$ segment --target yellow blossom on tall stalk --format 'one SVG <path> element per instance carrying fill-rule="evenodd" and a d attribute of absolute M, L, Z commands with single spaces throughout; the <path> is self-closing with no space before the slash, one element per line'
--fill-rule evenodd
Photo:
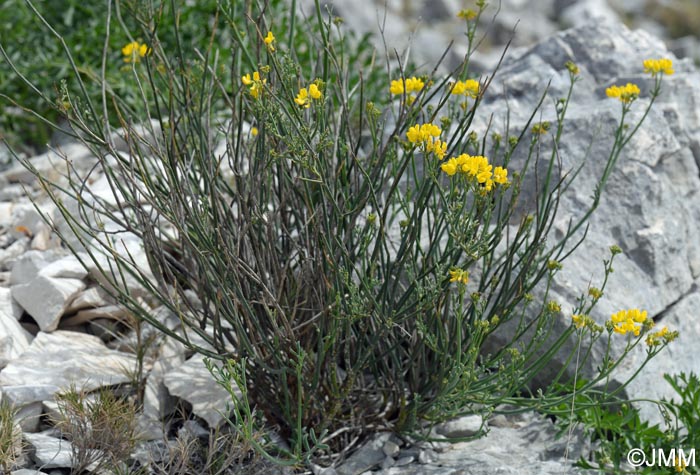
<path fill-rule="evenodd" d="M 392 80 L 390 86 L 390 91 L 392 95 L 397 95 L 405 93 L 410 94 L 416 92 L 420 92 L 423 88 L 425 86 L 424 81 L 419 78 L 415 77 L 411 77 L 406 79 Z"/>
<path fill-rule="evenodd" d="M 450 93 L 453 95 L 463 95 L 467 97 L 474 98 L 478 96 L 480 90 L 480 86 L 479 82 L 473 79 L 469 79 L 465 81 L 458 81 L 450 86 Z"/>
<path fill-rule="evenodd" d="M 502 167 L 498 166 L 494 169 L 493 174 L 494 178 L 493 179 L 495 183 L 500 184 L 507 184 L 508 182 L 507 175 L 508 177 L 508 170 Z"/>
<path fill-rule="evenodd" d="M 242 76 L 241 80 L 244 85 L 250 86 L 249 91 L 251 95 L 254 99 L 258 99 L 261 95 L 266 79 L 261 79 L 259 72 L 255 71 L 252 75 L 252 79 L 250 73 Z"/>
<path fill-rule="evenodd" d="M 432 153 L 441 160 L 443 159 L 446 154 L 447 148 L 447 143 L 438 139 L 442 131 L 439 127 L 431 123 L 426 124 L 417 124 L 409 128 L 406 135 L 409 142 L 418 146 L 425 153 Z"/>
<path fill-rule="evenodd" d="M 301 88 L 298 93 L 295 99 L 294 98 L 295 103 L 301 107 L 305 108 L 309 108 L 310 107 L 310 103 L 311 101 L 308 95 L 308 92 L 306 88 Z"/>
<path fill-rule="evenodd" d="M 635 308 L 635 309 L 622 310 L 612 315 L 610 321 L 615 332 L 623 335 L 629 332 L 633 332 L 635 336 L 639 336 L 640 332 L 645 324 L 650 325 L 654 323 L 647 320 L 647 312 Z"/>
<path fill-rule="evenodd" d="M 648 335 L 645 341 L 648 346 L 652 347 L 660 345 L 662 343 L 669 343 L 677 338 L 680 332 L 676 331 L 670 332 L 666 326 L 665 326 L 660 330 L 652 333 Z"/>
<path fill-rule="evenodd" d="M 606 95 L 611 98 L 616 98 L 625 104 L 628 104 L 639 97 L 640 91 L 639 87 L 636 84 L 628 83 L 624 86 L 620 86 L 614 85 L 606 89 Z"/>
<path fill-rule="evenodd" d="M 274 34 L 270 31 L 269 30 L 266 36 L 263 40 L 266 45 L 269 52 L 274 52 L 275 50 L 274 44 L 275 38 Z"/>
<path fill-rule="evenodd" d="M 469 278 L 469 272 L 465 270 L 457 268 L 454 268 L 449 271 L 450 279 L 451 283 L 457 282 L 464 285 L 468 284 Z"/>
<path fill-rule="evenodd" d="M 443 159 L 446 154 L 447 148 L 447 143 L 438 139 L 439 140 L 434 140 L 431 136 L 425 144 L 425 151 L 431 154 L 431 152 L 441 160 Z"/>
<path fill-rule="evenodd" d="M 470 21 L 476 18 L 478 14 L 477 13 L 477 12 L 472 9 L 463 9 L 458 12 L 457 17 L 460 18 L 464 19 L 466 21 Z"/>
<path fill-rule="evenodd" d="M 322 97 L 322 93 L 317 85 L 318 84 L 312 83 L 309 87 L 309 94 L 313 100 L 320 100 Z"/>
<path fill-rule="evenodd" d="M 304 108 L 309 108 L 311 104 L 312 100 L 319 100 L 322 98 L 322 94 L 318 86 L 314 83 L 312 83 L 307 90 L 307 88 L 301 88 L 298 93 L 298 94 L 294 100 L 297 105 Z"/>
<path fill-rule="evenodd" d="M 603 327 L 597 324 L 589 315 L 583 314 L 577 315 L 572 315 L 572 322 L 576 329 L 581 329 L 585 328 L 595 333 L 602 333 Z"/>
<path fill-rule="evenodd" d="M 136 62 L 140 62 L 140 59 L 146 56 L 151 53 L 151 51 L 146 44 L 142 44 L 136 41 L 134 41 L 122 47 L 121 51 L 124 56 L 123 60 L 127 63 Z"/>
<path fill-rule="evenodd" d="M 665 59 L 647 59 L 643 61 L 644 73 L 650 73 L 654 77 L 660 74 L 670 75 L 674 74 L 672 60 L 664 58 Z"/>
<path fill-rule="evenodd" d="M 482 191 L 491 191 L 494 184 L 505 185 L 509 183 L 507 178 L 508 170 L 499 166 L 494 169 L 485 156 L 472 156 L 468 154 L 462 154 L 451 158 L 441 165 L 441 170 L 449 176 L 459 173 L 482 187 Z"/>
<path fill-rule="evenodd" d="M 442 131 L 439 127 L 431 123 L 425 124 L 417 124 L 409 128 L 409 129 L 406 135 L 408 140 L 413 144 L 422 145 L 433 137 L 439 137 Z"/>

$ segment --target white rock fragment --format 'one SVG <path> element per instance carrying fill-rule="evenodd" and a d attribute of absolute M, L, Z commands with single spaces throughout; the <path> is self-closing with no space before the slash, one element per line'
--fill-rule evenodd
<path fill-rule="evenodd" d="M 10 361 L 17 357 L 29 347 L 32 337 L 27 331 L 22 328 L 18 321 L 22 314 L 22 310 L 12 298 L 10 289 L 2 287 L 0 287 L 0 370 Z"/>
<path fill-rule="evenodd" d="M 88 272 L 75 255 L 68 255 L 55 261 L 40 269 L 38 274 L 45 277 L 66 278 L 82 280 L 87 276 Z"/>
<path fill-rule="evenodd" d="M 192 404 L 193 413 L 204 420 L 213 428 L 218 426 L 223 422 L 227 404 L 231 401 L 230 394 L 216 382 L 205 366 L 203 356 L 195 355 L 178 368 L 168 372 L 163 378 L 163 382 L 171 394 Z"/>
<path fill-rule="evenodd" d="M 111 300 L 107 293 L 99 287 L 89 287 L 78 294 L 66 309 L 66 313 L 75 313 L 76 311 L 88 308 L 106 307 Z"/>
<path fill-rule="evenodd" d="M 39 174 L 46 179 L 57 179 L 60 174 L 65 174 L 66 168 L 66 162 L 68 159 L 73 167 L 83 167 L 95 159 L 88 148 L 82 144 L 78 143 L 72 143 L 61 146 L 56 150 L 52 150 L 46 153 L 29 159 L 29 161 Z M 3 172 L 3 176 L 11 183 L 20 183 L 31 184 L 35 182 L 37 178 L 33 172 L 20 163 Z"/>
<path fill-rule="evenodd" d="M 485 429 L 483 418 L 480 416 L 475 414 L 473 415 L 468 415 L 437 425 L 434 429 L 435 432 L 441 436 L 448 438 L 457 438 L 470 437 L 478 434 L 480 430 Z"/>
<path fill-rule="evenodd" d="M 45 252 L 33 250 L 25 253 L 12 264 L 12 269 L 10 283 L 14 285 L 24 284 L 32 280 L 38 276 L 41 269 L 45 268 L 61 257 L 55 252 Z"/>
<path fill-rule="evenodd" d="M 94 336 L 80 333 L 59 330 L 52 333 L 39 332 L 27 350 L 17 358 L 9 363 L 0 373 L 0 391 L 4 391 L 6 386 L 56 387 L 65 389 L 73 385 L 78 389 L 88 391 L 101 387 L 123 383 L 130 380 L 128 373 L 136 367 L 136 359 L 133 355 L 111 350 L 104 345 L 100 339 Z"/>
<path fill-rule="evenodd" d="M 65 310 L 73 298 L 86 286 L 82 280 L 75 279 L 53 278 L 40 275 L 34 279 L 24 284 L 12 286 L 12 296 L 32 317 L 37 323 L 42 331 L 52 331 L 56 329 Z"/>
<path fill-rule="evenodd" d="M 37 433 L 33 434 L 25 433 L 24 436 L 25 441 L 33 448 L 32 453 L 32 458 L 37 465 L 45 469 L 54 468 L 72 468 L 72 453 L 71 442 L 54 437 L 45 432 L 43 433 Z"/>
<path fill-rule="evenodd" d="M 16 260 L 20 256 L 24 254 L 27 250 L 29 248 L 30 242 L 29 238 L 25 237 L 14 241 L 7 247 L 3 249 L 0 249 L 0 268 L 6 268 L 11 262 Z"/>

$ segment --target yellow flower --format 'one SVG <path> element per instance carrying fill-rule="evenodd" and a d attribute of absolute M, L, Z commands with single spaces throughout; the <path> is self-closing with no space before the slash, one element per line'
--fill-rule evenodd
<path fill-rule="evenodd" d="M 464 154 L 467 156 L 462 165 L 461 171 L 466 174 L 477 179 L 478 183 L 485 183 L 492 178 L 492 165 L 489 164 L 487 158 L 482 156 L 471 156 Z"/>
<path fill-rule="evenodd" d="M 255 99 L 259 99 L 262 93 L 263 87 L 263 83 L 259 82 L 255 82 L 250 88 L 250 92 L 251 96 Z"/>
<path fill-rule="evenodd" d="M 543 122 L 537 123 L 533 125 L 532 130 L 532 134 L 542 135 L 546 134 L 549 130 L 551 125 L 549 121 L 545 121 Z"/>
<path fill-rule="evenodd" d="M 656 332 L 649 334 L 645 340 L 647 345 L 651 347 L 660 345 L 662 342 L 668 343 L 674 340 L 678 337 L 679 333 L 680 332 L 676 331 L 670 332 L 667 327 L 664 326 L 662 329 Z"/>
<path fill-rule="evenodd" d="M 429 123 L 427 124 L 423 124 L 421 125 L 417 124 L 409 128 L 409 129 L 406 135 L 409 142 L 420 145 L 423 145 L 431 139 L 431 137 L 437 137 L 441 134 L 441 129 L 437 126 L 433 124 Z"/>
<path fill-rule="evenodd" d="M 424 85 L 424 83 L 420 78 L 412 77 L 408 79 L 406 79 L 406 85 L 405 87 L 407 92 L 411 93 L 412 92 L 419 92 L 423 89 Z"/>
<path fill-rule="evenodd" d="M 660 344 L 661 340 L 668 332 L 668 328 L 665 326 L 660 330 L 652 333 L 647 336 L 646 341 L 647 346 L 655 346 Z"/>
<path fill-rule="evenodd" d="M 651 73 L 652 76 L 655 76 L 661 73 L 666 75 L 670 75 L 674 74 L 672 60 L 664 58 L 665 59 L 647 59 L 643 61 L 644 73 Z"/>
<path fill-rule="evenodd" d="M 457 282 L 466 285 L 469 280 L 469 272 L 458 268 L 454 268 L 449 271 L 450 279 L 450 283 Z"/>
<path fill-rule="evenodd" d="M 259 132 L 258 128 L 253 126 L 250 130 L 250 134 L 255 137 L 256 136 L 260 133 Z"/>
<path fill-rule="evenodd" d="M 322 98 L 322 94 L 318 86 L 314 83 L 312 83 L 309 87 L 309 95 L 310 95 L 312 99 L 318 100 Z"/>
<path fill-rule="evenodd" d="M 451 158 L 446 162 L 441 165 L 441 167 L 442 171 L 446 173 L 448 176 L 452 176 L 456 174 L 458 166 L 456 158 L 452 157 L 454 158 Z"/>
<path fill-rule="evenodd" d="M 507 184 L 508 182 L 507 176 L 508 174 L 508 170 L 499 166 L 494 169 L 493 173 L 494 177 L 493 179 L 496 183 L 501 184 Z"/>
<path fill-rule="evenodd" d="M 617 98 L 623 103 L 627 104 L 638 98 L 640 91 L 639 87 L 636 84 L 628 83 L 624 86 L 620 86 L 614 85 L 606 89 L 606 95 L 611 98 Z"/>
<path fill-rule="evenodd" d="M 310 106 L 310 100 L 307 89 L 305 88 L 301 88 L 298 94 L 294 100 L 299 106 L 305 108 L 309 108 Z"/>
<path fill-rule="evenodd" d="M 461 18 L 467 21 L 471 21 L 477 17 L 477 12 L 471 9 L 463 9 L 465 10 L 460 10 L 457 15 L 458 18 Z"/>
<path fill-rule="evenodd" d="M 630 332 L 634 333 L 635 336 L 639 336 L 641 330 L 644 324 L 647 323 L 647 312 L 636 309 L 622 310 L 612 315 L 610 320 L 613 325 L 613 329 L 616 333 L 623 334 Z"/>
<path fill-rule="evenodd" d="M 128 63 L 135 62 L 140 62 L 140 59 L 151 53 L 150 47 L 149 49 L 146 44 L 141 44 L 137 41 L 126 44 L 121 50 L 124 56 L 123 60 Z"/>
<path fill-rule="evenodd" d="M 478 96 L 480 90 L 480 86 L 479 82 L 473 79 L 469 79 L 466 81 L 458 81 L 453 84 L 450 91 L 452 95 L 463 95 L 468 97 L 475 98 Z"/>
<path fill-rule="evenodd" d="M 390 90 L 391 94 L 396 95 L 403 94 L 404 92 L 404 84 L 403 80 L 393 80 L 391 81 Z"/>
<path fill-rule="evenodd" d="M 412 93 L 420 92 L 423 89 L 425 85 L 424 81 L 416 77 L 411 77 L 411 78 L 395 80 L 391 81 L 390 92 L 393 95 L 401 95 L 405 93 L 408 95 L 406 99 L 409 105 L 414 103 L 416 97 Z"/>
<path fill-rule="evenodd" d="M 249 73 L 245 75 L 241 78 L 242 83 L 246 86 L 250 86 L 249 91 L 251 95 L 254 99 L 258 99 L 261 95 L 266 79 L 261 79 L 259 72 L 255 71 L 252 75 L 252 79 Z"/>
<path fill-rule="evenodd" d="M 601 298 L 603 294 L 603 292 L 599 289 L 595 287 L 590 287 L 588 290 L 588 294 L 595 300 L 597 300 Z"/>
<path fill-rule="evenodd" d="M 578 315 L 572 315 L 572 322 L 576 329 L 582 329 L 584 328 L 589 330 L 593 333 L 603 333 L 604 328 L 596 323 L 589 315 L 582 314 Z"/>
<path fill-rule="evenodd" d="M 273 33 L 269 30 L 266 36 L 263 40 L 266 45 L 267 45 L 268 51 L 273 52 L 275 51 L 275 46 L 274 48 L 273 42 L 275 41 L 275 37 Z"/>
<path fill-rule="evenodd" d="M 580 72 L 579 68 L 575 63 L 571 61 L 566 61 L 565 66 L 569 72 L 573 75 L 578 75 Z"/>
<path fill-rule="evenodd" d="M 434 153 L 441 161 L 443 159 L 446 153 L 447 143 L 440 140 L 434 140 L 431 136 L 425 144 L 425 151 Z"/>

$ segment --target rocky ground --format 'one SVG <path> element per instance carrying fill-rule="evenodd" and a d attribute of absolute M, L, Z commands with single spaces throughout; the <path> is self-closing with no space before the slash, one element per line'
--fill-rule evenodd
<path fill-rule="evenodd" d="M 573 98 L 561 153 L 565 170 L 586 162 L 577 188 L 563 198 L 561 227 L 588 202 L 619 112 L 619 104 L 605 98 L 604 89 L 614 83 L 636 81 L 646 93 L 651 83 L 641 70 L 642 58 L 673 57 L 677 74 L 668 78 L 659 103 L 628 147 L 612 177 L 604 202 L 592 221 L 587 243 L 567 262 L 554 290 L 559 301 L 572 303 L 589 281 L 600 277 L 607 246 L 618 243 L 624 250 L 606 296 L 595 316 L 601 322 L 616 308 L 643 307 L 658 321 L 682 332 L 680 339 L 642 372 L 628 390 L 630 397 L 668 397 L 671 390 L 658 383 L 663 372 L 700 371 L 691 345 L 700 337 L 700 327 L 694 317 L 700 302 L 700 243 L 696 238 L 700 223 L 700 75 L 689 57 L 697 53 L 697 39 L 683 35 L 683 27 L 669 21 L 669 12 L 646 1 L 583 1 L 551 0 L 536 2 L 505 0 L 487 40 L 494 48 L 476 59 L 484 72 L 493 64 L 498 45 L 509 39 L 514 21 L 520 20 L 512 49 L 485 99 L 482 117 L 503 117 L 507 97 L 514 126 L 523 123 L 544 85 L 551 81 L 552 97 L 561 96 L 568 81 L 563 62 L 571 59 L 581 68 L 580 80 Z M 33 175 L 17 164 L 0 173 L 0 396 L 20 410 L 17 419 L 27 451 L 17 475 L 70 473 L 70 445 L 47 423 L 56 412 L 55 393 L 72 384 L 84 390 L 128 384 L 136 363 L 134 333 L 128 330 L 131 317 L 100 290 L 94 269 L 86 269 L 62 247 L 41 218 L 40 212 L 55 213 Z M 532 415 L 497 416 L 487 421 L 490 434 L 479 440 L 457 444 L 435 444 L 413 447 L 387 434 L 376 437 L 340 468 L 314 470 L 327 475 L 373 473 L 392 474 L 538 474 L 577 473 L 570 463 L 591 448 L 579 440 L 558 440 L 551 421 Z M 211 380 L 201 357 L 166 339 L 155 338 L 149 344 L 143 412 L 137 417 L 143 441 L 138 456 L 148 458 L 154 446 L 171 443 L 180 431 L 196 433 L 222 425 L 228 394 Z M 462 2 L 446 0 L 427 2 L 389 0 L 385 32 L 389 45 L 401 50 L 409 31 L 412 35 L 411 55 L 418 64 L 434 60 L 443 43 L 452 39 L 462 41 L 458 23 L 453 20 Z M 81 144 L 64 143 L 56 149 L 31 159 L 43 176 L 56 176 L 65 157 L 79 168 L 89 168 L 95 160 Z M 349 27 L 359 29 L 376 24 L 376 8 L 350 9 L 344 0 L 337 0 L 336 7 Z M 446 435 L 472 435 L 483 421 L 468 417 L 439 428 Z M 621 380 L 635 369 L 643 355 L 633 356 L 619 376 Z M 87 185 L 97 194 L 110 195 L 104 181 L 97 179 Z M 187 414 L 176 428 L 165 423 L 177 408 Z M 464 44 L 456 43 L 446 68 L 464 52 Z M 178 319 L 155 307 L 152 311 L 176 327 Z M 544 107 L 542 119 L 552 119 L 552 107 Z M 630 31 L 621 20 L 646 30 Z M 577 28 L 557 33 L 566 24 Z M 130 251 L 140 252 L 137 242 Z"/>

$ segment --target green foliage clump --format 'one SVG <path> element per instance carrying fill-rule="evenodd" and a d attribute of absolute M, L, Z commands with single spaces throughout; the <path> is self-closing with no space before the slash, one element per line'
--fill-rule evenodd
<path fill-rule="evenodd" d="M 106 27 L 101 70 L 87 76 L 66 47 L 71 69 L 55 109 L 97 158 L 89 172 L 71 167 L 61 181 L 37 176 L 67 225 L 66 242 L 81 260 L 98 268 L 112 296 L 139 318 L 208 357 L 211 374 L 232 394 L 230 420 L 243 439 L 269 460 L 292 466 L 351 450 L 372 432 L 389 430 L 426 438 L 434 424 L 465 413 L 491 414 L 506 403 L 543 409 L 592 393 L 620 362 L 608 357 L 595 377 L 570 391 L 571 371 L 555 369 L 551 386 L 531 394 L 530 384 L 572 336 L 579 336 L 579 351 L 567 361 L 583 365 L 601 337 L 613 345 L 613 334 L 631 332 L 623 355 L 642 342 L 651 325 L 642 311 L 623 311 L 604 328 L 588 316 L 603 293 L 613 260 L 606 261 L 603 286 L 579 300 L 572 319 L 561 320 L 561 304 L 549 299 L 549 289 L 566 256 L 577 246 L 621 151 L 642 122 L 630 125 L 628 115 L 640 92 L 627 86 L 608 92 L 623 102 L 614 142 L 588 211 L 557 240 L 551 233 L 561 195 L 576 177 L 560 169 L 557 153 L 579 68 L 567 63 L 570 88 L 565 98 L 557 99 L 552 122 L 533 123 L 546 93 L 521 130 L 475 130 L 473 124 L 492 78 L 473 78 L 468 67 L 480 10 L 459 12 L 466 25 L 467 56 L 450 78 L 417 72 L 386 59 L 382 67 L 367 40 L 346 41 L 337 21 L 324 15 L 317 1 L 315 15 L 303 23 L 281 2 L 218 2 L 206 37 L 180 26 L 175 3 L 116 4 L 108 13 L 117 19 Z M 144 269 L 132 254 L 117 251 L 127 236 L 140 238 L 151 270 Z M 113 204 L 92 193 L 89 173 L 102 173 L 117 198 Z M 164 306 L 179 317 L 182 329 L 170 328 L 153 315 L 155 306 Z M 487 353 L 484 342 L 508 326 L 515 331 L 509 341 Z M 273 445 L 262 429 L 275 429 L 288 443 L 288 448 Z M 652 357 L 671 340 L 658 336 L 647 354 Z M 646 113 L 660 91 L 660 72 L 657 79 Z M 139 290 L 127 284 L 126 275 L 139 281 Z M 6 56 L 17 73 L 23 65 Z"/>
<path fill-rule="evenodd" d="M 568 404 L 564 404 L 551 414 L 556 414 L 556 423 L 562 435 L 571 434 L 573 427 L 580 427 L 596 448 L 589 457 L 582 457 L 576 464 L 583 468 L 596 470 L 602 473 L 623 473 L 627 470 L 646 475 L 658 475 L 678 473 L 695 473 L 694 452 L 700 441 L 700 379 L 694 374 L 682 373 L 678 375 L 663 375 L 677 395 L 671 400 L 638 402 L 658 405 L 664 420 L 664 424 L 652 424 L 642 419 L 639 411 L 635 406 L 635 402 L 612 397 L 604 393 L 579 395 Z M 665 458 L 671 454 L 676 454 L 671 464 L 667 466 Z M 645 458 L 640 458 L 643 452 Z M 636 465 L 631 466 L 630 461 Z"/>

